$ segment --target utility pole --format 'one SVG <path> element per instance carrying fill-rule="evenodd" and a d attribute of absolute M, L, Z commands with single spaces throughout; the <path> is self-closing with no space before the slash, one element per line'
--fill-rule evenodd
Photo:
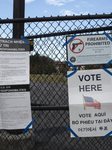
<path fill-rule="evenodd" d="M 22 18 L 24 18 L 25 12 L 25 0 L 13 0 L 13 19 Z M 17 22 L 19 23 L 14 23 L 13 26 L 13 38 L 16 38 L 17 39 L 21 37 L 22 34 L 24 37 L 24 23 L 21 23 Z"/>

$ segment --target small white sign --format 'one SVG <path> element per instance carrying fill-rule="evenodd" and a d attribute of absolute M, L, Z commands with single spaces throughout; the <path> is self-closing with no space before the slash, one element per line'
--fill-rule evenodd
<path fill-rule="evenodd" d="M 73 131 L 80 137 L 103 136 L 112 131 L 112 76 L 106 72 L 102 69 L 99 69 L 95 70 L 87 70 L 77 71 L 77 73 L 68 78 L 68 85 L 69 101 L 70 121 L 70 126 Z M 70 71 L 67 73 L 69 74 L 72 72 Z M 111 71 L 112 73 L 112 69 L 108 69 Z M 71 133 L 71 137 L 75 137 L 72 135 Z"/>
<path fill-rule="evenodd" d="M 68 44 L 67 45 L 68 61 L 69 61 L 74 65 L 81 65 L 98 64 L 105 64 L 112 59 L 112 42 L 104 35 L 84 35 L 82 36 L 77 36 Z M 68 36 L 67 39 L 67 41 L 72 37 Z"/>

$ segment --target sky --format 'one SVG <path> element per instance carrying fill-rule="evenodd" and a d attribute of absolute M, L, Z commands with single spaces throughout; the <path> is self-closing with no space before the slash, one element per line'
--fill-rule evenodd
<path fill-rule="evenodd" d="M 62 16 L 69 15 L 67 16 L 76 15 L 87 15 L 88 13 L 92 15 L 96 14 L 101 14 L 105 13 L 106 14 L 110 14 L 112 11 L 112 0 L 25 0 L 25 18 L 29 17 L 34 18 L 37 16 L 37 17 L 41 17 L 46 16 L 44 17 L 57 16 Z M 5 19 L 7 18 L 12 19 L 13 17 L 13 0 L 1 0 L 0 7 L 0 17 L 1 19 Z"/>

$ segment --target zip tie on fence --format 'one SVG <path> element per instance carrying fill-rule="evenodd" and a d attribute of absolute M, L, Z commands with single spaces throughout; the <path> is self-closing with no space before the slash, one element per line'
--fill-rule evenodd
<path fill-rule="evenodd" d="M 67 127 L 70 132 L 76 137 L 78 137 L 78 136 L 69 126 Z"/>
<path fill-rule="evenodd" d="M 109 132 L 109 133 L 104 136 L 103 135 L 103 139 L 107 137 L 112 134 L 112 131 Z"/>
<path fill-rule="evenodd" d="M 110 35 L 105 32 L 104 33 L 111 42 L 112 42 L 112 37 L 111 39 Z"/>
<path fill-rule="evenodd" d="M 67 61 L 66 62 L 71 66 L 71 68 L 72 66 L 74 71 L 68 75 L 64 76 L 67 78 L 71 77 L 73 75 L 77 72 L 76 66 L 74 66 L 71 62 Z"/>
<path fill-rule="evenodd" d="M 68 40 L 68 41 L 63 44 L 63 47 L 70 43 L 76 36 L 76 33 L 75 35 Z"/>
<path fill-rule="evenodd" d="M 108 64 L 109 66 L 112 62 L 112 60 L 111 60 L 106 64 L 103 66 L 105 67 L 103 70 L 112 76 L 112 72 L 111 72 L 107 69 L 105 68 L 108 67 Z"/>
<path fill-rule="evenodd" d="M 28 45 L 30 45 L 30 43 L 26 40 L 24 36 L 21 36 L 21 39 Z"/>
<path fill-rule="evenodd" d="M 33 119 L 23 131 L 22 133 L 25 134 L 23 133 L 27 133 L 26 132 L 33 123 L 34 123 L 35 119 Z"/>

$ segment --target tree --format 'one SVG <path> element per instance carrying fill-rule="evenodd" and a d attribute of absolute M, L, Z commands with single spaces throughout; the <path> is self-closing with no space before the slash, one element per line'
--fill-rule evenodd
<path fill-rule="evenodd" d="M 50 58 L 45 56 L 41 56 L 37 53 L 34 55 L 30 56 L 31 71 L 31 74 L 51 74 L 56 72 L 55 65 L 54 66 L 54 61 Z"/>

